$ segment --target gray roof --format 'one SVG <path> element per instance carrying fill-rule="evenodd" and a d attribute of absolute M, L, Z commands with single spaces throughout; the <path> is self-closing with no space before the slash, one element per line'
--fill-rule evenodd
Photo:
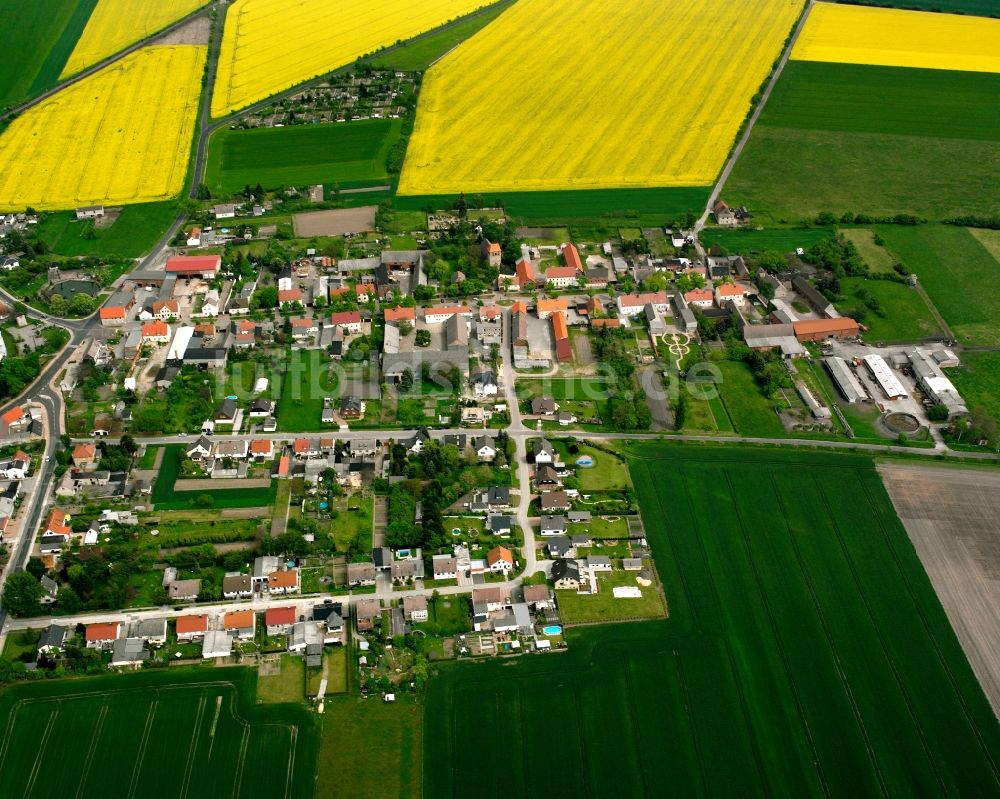
<path fill-rule="evenodd" d="M 149 659 L 150 655 L 149 651 L 145 649 L 144 643 L 141 638 L 119 638 L 114 641 L 112 649 L 112 656 L 111 661 L 112 665 L 120 663 L 127 663 Z"/>

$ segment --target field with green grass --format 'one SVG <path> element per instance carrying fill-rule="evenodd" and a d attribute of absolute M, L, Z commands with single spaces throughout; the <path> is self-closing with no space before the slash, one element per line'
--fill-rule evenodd
<path fill-rule="evenodd" d="M 550 397 L 559 402 L 566 400 L 587 400 L 598 401 L 607 399 L 608 389 L 606 380 L 602 377 L 560 378 L 533 378 L 523 377 L 518 379 L 516 383 L 517 395 L 520 399 L 530 399 L 543 397 Z"/>
<path fill-rule="evenodd" d="M 722 194 L 730 205 L 746 204 L 760 221 L 807 221 L 822 211 L 882 214 L 911 213 L 938 220 L 965 213 L 986 215 L 1000 213 L 1000 196 L 994 189 L 1000 175 L 1000 106 L 994 101 L 1000 90 L 1000 75 L 993 74 L 789 61 Z"/>
<path fill-rule="evenodd" d="M 773 408 L 773 404 L 761 391 L 748 367 L 743 362 L 721 361 L 714 364 L 721 370 L 721 380 L 717 385 L 721 404 L 730 418 L 735 432 L 743 436 L 782 437 L 786 435 L 785 428 Z M 720 415 L 715 413 L 717 424 Z M 713 405 L 714 412 L 717 405 Z"/>
<path fill-rule="evenodd" d="M 425 716 L 424 796 L 463 797 L 473 782 L 482 796 L 600 797 L 996 795 L 1000 729 L 870 460 L 853 456 L 746 449 L 688 447 L 646 443 L 629 449 L 644 522 L 670 608 L 670 620 L 566 631 L 569 651 L 556 657 L 439 666 L 429 685 Z M 489 745 L 497 741 L 518 741 L 516 746 Z"/>
<path fill-rule="evenodd" d="M 419 799 L 421 795 L 421 755 L 423 748 L 423 705 L 414 702 L 404 693 L 396 703 L 388 704 L 375 697 L 363 699 L 355 695 L 328 697 L 321 721 L 322 730 L 316 787 L 316 797 L 351 797 L 355 799 L 384 799 L 390 797 L 401 799 Z"/>
<path fill-rule="evenodd" d="M 0 0 L 0 18 L 3 22 L 3 49 L 0 55 L 0 109 L 17 104 L 55 85 L 64 66 L 97 3 L 97 0 Z"/>
<path fill-rule="evenodd" d="M 185 490 L 183 480 L 178 484 L 180 465 L 179 456 L 183 454 L 184 446 L 180 444 L 165 445 L 160 470 L 152 487 L 151 500 L 157 511 L 179 511 L 190 510 L 201 507 L 211 507 L 212 509 L 265 507 L 274 504 L 276 492 L 276 480 L 270 480 L 270 488 L 225 488 L 225 481 L 220 481 L 220 488 L 197 490 Z M 203 497 L 211 497 L 211 502 L 209 506 L 202 505 Z"/>
<path fill-rule="evenodd" d="M 737 229 L 718 227 L 708 227 L 703 230 L 699 238 L 705 247 L 719 246 L 731 254 L 750 254 L 771 251 L 786 253 L 793 252 L 798 248 L 808 249 L 819 241 L 833 236 L 833 231 L 827 228 L 774 228 L 758 230 L 750 228 Z"/>
<path fill-rule="evenodd" d="M 957 368 L 947 370 L 947 374 L 952 380 L 970 409 L 982 408 L 1000 422 L 1000 352 L 992 351 L 962 351 L 961 356 L 961 365 Z"/>
<path fill-rule="evenodd" d="M 572 590 L 561 590 L 556 593 L 561 621 L 568 625 L 584 623 L 606 623 L 616 621 L 661 618 L 666 615 L 663 599 L 657 586 L 640 587 L 636 581 L 636 574 L 632 572 L 616 571 L 609 574 L 600 574 L 598 578 L 599 592 L 593 595 L 579 594 Z M 641 598 L 615 598 L 613 591 L 614 587 L 638 587 L 642 594 Z"/>
<path fill-rule="evenodd" d="M 274 704 L 302 702 L 305 697 L 305 663 L 303 659 L 295 655 L 283 654 L 279 658 L 280 665 L 278 673 L 264 676 L 258 675 L 257 682 L 257 700 L 267 704 Z"/>
<path fill-rule="evenodd" d="M 836 306 L 842 313 L 856 318 L 868 328 L 865 340 L 872 343 L 883 342 L 887 343 L 912 342 L 945 336 L 918 291 L 909 285 L 885 280 L 870 280 L 862 278 L 846 278 L 841 281 L 841 292 L 846 298 Z M 883 314 L 870 309 L 865 303 L 871 301 L 877 302 Z M 864 309 L 863 315 L 855 312 L 860 308 Z"/>
<path fill-rule="evenodd" d="M 887 248 L 899 261 L 917 275 L 923 287 L 959 342 L 966 345 L 997 346 L 1000 339 L 1000 263 L 979 240 L 964 228 L 941 225 L 927 225 L 916 227 L 878 226 L 877 231 L 884 241 Z"/>
<path fill-rule="evenodd" d="M 329 424 L 324 428 L 321 419 L 325 397 L 339 398 L 337 371 L 331 371 L 332 362 L 317 350 L 290 350 L 286 360 L 286 370 L 282 377 L 281 390 L 276 419 L 279 430 L 300 432 L 330 429 Z"/>
<path fill-rule="evenodd" d="M 76 220 L 73 212 L 46 213 L 39 223 L 39 236 L 55 253 L 66 256 L 94 256 L 134 258 L 147 254 L 166 232 L 178 214 L 178 207 L 173 201 L 125 206 L 116 220 L 108 228 L 96 228 L 92 222 Z"/>
<path fill-rule="evenodd" d="M 699 214 L 707 202 L 709 189 L 705 187 L 671 187 L 667 188 L 582 190 L 492 193 L 483 196 L 487 205 L 502 204 L 517 225 L 558 226 L 568 224 L 593 226 L 604 236 L 615 236 L 621 226 L 627 227 L 665 224 L 689 212 Z M 450 208 L 457 196 L 443 195 L 439 196 L 408 196 L 395 198 L 396 206 L 403 209 L 417 210 L 427 206 L 429 202 L 443 208 Z M 469 216 L 474 218 L 476 210 L 470 209 Z"/>
<path fill-rule="evenodd" d="M 116 675 L 68 681 L 42 681 L 6 689 L 0 696 L 0 718 L 4 731 L 0 748 L 0 796 L 32 797 L 67 791 L 75 796 L 216 797 L 220 795 L 246 797 L 258 795 L 312 797 L 314 792 L 313 776 L 318 742 L 316 721 L 305 709 L 286 706 L 266 708 L 255 705 L 255 672 L 245 669 L 168 670 L 130 675 Z"/>
<path fill-rule="evenodd" d="M 423 71 L 459 44 L 472 36 L 495 19 L 512 4 L 513 0 L 503 0 L 484 10 L 473 14 L 440 30 L 412 40 L 389 53 L 375 57 L 372 61 L 374 67 L 406 71 Z"/>
<path fill-rule="evenodd" d="M 576 467 L 576 475 L 579 480 L 581 491 L 596 490 L 618 490 L 626 488 L 630 485 L 627 467 L 618 457 L 603 450 L 585 445 L 581 445 L 577 454 L 567 456 L 567 464 L 574 464 L 577 458 L 586 455 L 594 459 L 594 467 Z"/>
<path fill-rule="evenodd" d="M 262 184 L 265 189 L 321 183 L 331 184 L 370 185 L 387 180 L 386 161 L 390 148 L 400 139 L 402 120 L 381 120 L 371 119 L 352 122 L 244 130 L 221 129 L 210 139 L 205 182 L 214 195 L 230 195 L 242 191 L 246 185 Z"/>

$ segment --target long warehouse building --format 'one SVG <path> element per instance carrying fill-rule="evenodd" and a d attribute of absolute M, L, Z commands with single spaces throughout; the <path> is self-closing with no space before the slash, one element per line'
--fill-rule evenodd
<path fill-rule="evenodd" d="M 862 359 L 870 375 L 879 385 L 883 392 L 889 400 L 894 400 L 908 397 L 909 393 L 893 372 L 882 356 L 869 354 Z"/>
<path fill-rule="evenodd" d="M 823 359 L 824 365 L 841 394 L 847 402 L 853 404 L 865 400 L 867 395 L 863 386 L 844 359 L 836 356 Z"/>

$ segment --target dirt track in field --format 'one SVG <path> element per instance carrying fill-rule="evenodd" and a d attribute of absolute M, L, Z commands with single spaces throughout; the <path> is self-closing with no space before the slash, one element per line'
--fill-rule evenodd
<path fill-rule="evenodd" d="M 885 486 L 926 570 L 971 665 L 996 714 L 1000 719 L 1000 472 L 882 464 L 878 467 Z"/>

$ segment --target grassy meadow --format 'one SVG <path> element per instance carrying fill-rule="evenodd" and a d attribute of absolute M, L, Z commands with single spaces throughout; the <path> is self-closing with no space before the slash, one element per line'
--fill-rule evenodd
<path fill-rule="evenodd" d="M 947 373 L 971 409 L 982 408 L 1000 422 L 1000 352 L 992 351 L 963 351 L 961 355 L 961 364 L 959 368 L 949 369 Z"/>
<path fill-rule="evenodd" d="M 92 256 L 135 258 L 146 254 L 151 251 L 158 240 L 168 230 L 178 213 L 177 203 L 172 202 L 160 202 L 125 206 L 116 220 L 107 228 L 97 228 L 90 222 L 76 220 L 73 212 L 55 212 L 45 214 L 39 224 L 39 235 L 55 253 L 69 257 Z"/>
<path fill-rule="evenodd" d="M 400 139 L 402 120 L 373 119 L 354 122 L 244 130 L 222 129 L 213 135 L 209 146 L 205 182 L 214 194 L 229 195 L 242 191 L 246 185 L 262 184 L 265 189 L 312 184 L 371 184 L 387 181 L 386 161 L 390 148 Z"/>
<path fill-rule="evenodd" d="M 759 220 L 803 221 L 823 211 L 882 214 L 911 213 L 938 220 L 965 213 L 992 214 L 1000 213 L 1000 197 L 994 189 L 1000 174 L 1000 106 L 994 101 L 1000 89 L 1000 75 L 993 74 L 806 62 L 789 62 L 722 194 L 730 205 L 746 204 Z"/>
<path fill-rule="evenodd" d="M 899 261 L 916 274 L 937 309 L 961 344 L 993 346 L 1000 344 L 1000 327 L 996 310 L 1000 307 L 1000 263 L 969 230 L 955 226 L 927 225 L 916 227 L 880 226 L 876 229 L 886 247 Z"/>
<path fill-rule="evenodd" d="M 841 281 L 841 292 L 845 299 L 837 305 L 839 310 L 846 315 L 851 315 L 853 310 L 864 306 L 865 294 L 875 299 L 881 307 L 884 316 L 867 309 L 862 323 L 869 329 L 864 338 L 871 343 L 882 342 L 887 343 L 910 342 L 939 337 L 944 335 L 923 299 L 916 289 L 908 285 L 886 280 L 870 280 L 862 278 L 846 278 Z"/>
<path fill-rule="evenodd" d="M 10 688 L 0 694 L 0 716 L 5 730 L 0 756 L 0 794 L 10 797 L 42 796 L 65 790 L 77 796 L 201 797 L 267 795 L 313 797 L 313 771 L 318 739 L 314 718 L 302 708 L 287 705 L 265 708 L 254 705 L 256 672 L 244 669 L 174 669 L 130 675 L 113 675 L 69 681 L 41 681 Z"/>
<path fill-rule="evenodd" d="M 852 456 L 738 449 L 709 449 L 649 443 L 630 448 L 632 475 L 670 609 L 670 620 L 566 631 L 570 651 L 557 656 L 441 666 L 429 685 L 425 716 L 424 796 L 463 797 L 473 781 L 480 796 L 617 796 L 641 797 L 993 794 L 1000 790 L 996 767 L 1000 730 L 870 460 Z M 488 745 L 496 741 L 518 741 L 519 745 Z"/>
<path fill-rule="evenodd" d="M 55 85 L 98 0 L 0 0 L 0 19 L 2 19 L 4 47 L 0 56 L 0 108 L 15 105 Z"/>

